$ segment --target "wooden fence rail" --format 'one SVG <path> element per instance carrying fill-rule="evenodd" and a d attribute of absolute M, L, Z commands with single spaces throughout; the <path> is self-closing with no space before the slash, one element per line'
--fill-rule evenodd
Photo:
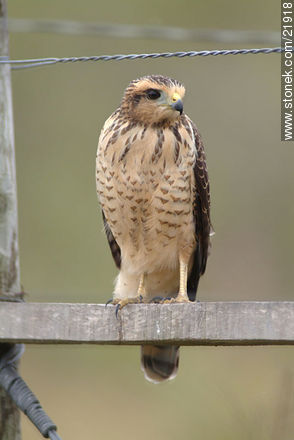
<path fill-rule="evenodd" d="M 31 303 L 0 303 L 0 342 L 19 342 L 44 344 L 71 343 L 118 344 L 151 344 L 212 345 L 294 345 L 294 302 L 245 302 L 199 302 L 187 304 L 173 304 L 167 305 L 149 304 L 127 305 L 116 318 L 115 313 L 115 307 L 96 304 Z"/>

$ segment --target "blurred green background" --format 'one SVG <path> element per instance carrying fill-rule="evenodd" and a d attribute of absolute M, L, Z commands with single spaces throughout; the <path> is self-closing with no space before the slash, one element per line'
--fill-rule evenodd
<path fill-rule="evenodd" d="M 104 236 L 96 197 L 94 175 L 96 147 L 99 133 L 104 121 L 118 105 L 124 89 L 131 80 L 145 74 L 158 73 L 176 78 L 186 84 L 185 110 L 197 124 L 205 143 L 212 190 L 212 218 L 216 233 L 206 273 L 200 285 L 198 299 L 203 300 L 293 300 L 294 278 L 293 143 L 280 142 L 280 55 L 273 54 L 182 59 L 149 60 L 59 65 L 12 72 L 13 86 L 19 217 L 21 274 L 28 301 L 61 302 L 105 302 L 111 295 L 116 271 Z M 157 386 L 146 382 L 139 367 L 139 347 L 67 346 L 28 346 L 20 367 L 23 375 L 59 428 L 60 435 L 65 439 L 197 439 L 289 440 L 294 438 L 293 347 L 242 348 L 182 347 L 179 374 L 173 382 Z M 107 2 L 55 0 L 49 2 L 13 0 L 8 3 L 10 17 L 51 19 L 210 28 L 266 30 L 279 30 L 280 3 L 276 1 L 174 1 L 111 0 Z M 10 38 L 11 58 L 59 57 L 122 53 L 224 48 L 220 44 L 60 35 L 11 33 Z M 23 418 L 23 439 L 37 440 L 41 435 Z"/>

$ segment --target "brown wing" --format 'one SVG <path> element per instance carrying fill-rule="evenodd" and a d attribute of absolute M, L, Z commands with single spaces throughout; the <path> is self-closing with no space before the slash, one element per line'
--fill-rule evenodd
<path fill-rule="evenodd" d="M 102 211 L 102 216 L 104 224 L 104 227 L 106 235 L 110 248 L 113 258 L 117 267 L 118 267 L 119 270 L 121 266 L 121 251 L 114 237 L 105 217 L 103 210 Z"/>
<path fill-rule="evenodd" d="M 210 194 L 208 174 L 206 164 L 206 158 L 202 141 L 195 125 L 190 121 L 192 126 L 195 139 L 195 147 L 197 151 L 197 159 L 194 167 L 195 185 L 194 210 L 195 230 L 197 245 L 193 258 L 193 266 L 188 281 L 188 296 L 191 301 L 195 301 L 200 276 L 204 274 L 210 245 L 210 233 L 212 229 L 210 218 Z"/>

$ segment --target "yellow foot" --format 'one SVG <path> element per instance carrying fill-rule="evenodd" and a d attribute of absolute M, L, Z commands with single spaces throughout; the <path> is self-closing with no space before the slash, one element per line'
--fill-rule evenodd
<path fill-rule="evenodd" d="M 114 299 L 112 302 L 113 305 L 116 305 L 116 309 L 115 312 L 117 318 L 118 316 L 118 312 L 124 307 L 128 304 L 136 304 L 141 303 L 143 302 L 143 298 L 142 295 L 139 295 L 139 296 L 131 298 L 119 299 Z"/>
<path fill-rule="evenodd" d="M 180 294 L 178 294 L 177 297 L 173 298 L 165 298 L 160 301 L 160 304 L 164 304 L 179 303 L 188 303 L 190 302 L 188 297 Z"/>

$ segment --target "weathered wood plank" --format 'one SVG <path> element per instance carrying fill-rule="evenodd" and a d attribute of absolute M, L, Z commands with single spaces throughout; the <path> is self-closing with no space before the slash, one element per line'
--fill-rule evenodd
<path fill-rule="evenodd" d="M 10 66 L 6 65 L 0 65 L 0 293 L 10 292 L 12 294 L 20 292 L 20 276 L 19 267 L 17 229 L 17 203 L 16 188 L 15 165 L 14 142 L 11 87 L 10 70 Z M 8 37 L 6 19 L 6 1 L 0 0 L 0 55 L 8 55 Z"/>
<path fill-rule="evenodd" d="M 10 69 L 10 65 L 1 65 L 0 68 L 0 294 L 6 294 L 8 291 L 12 295 L 20 292 L 20 281 L 18 251 L 17 224 L 17 204 L 16 189 L 13 122 Z M 20 440 L 21 436 L 20 434 L 19 413 L 15 406 L 4 390 L 0 386 L 0 440 Z M 6 0 L 0 0 L 0 56 L 8 56 L 9 52 L 8 47 L 7 13 Z M 0 346 L 0 355 L 4 353 L 9 348 L 4 344 Z"/>
<path fill-rule="evenodd" d="M 294 344 L 294 302 L 198 302 L 187 304 L 172 304 L 168 305 L 148 304 L 128 305 L 120 312 L 118 320 L 115 316 L 115 307 L 96 304 L 29 303 L 0 303 L 0 342 L 50 343 L 76 343 L 121 344 L 164 343 L 186 345 L 265 345 Z"/>

